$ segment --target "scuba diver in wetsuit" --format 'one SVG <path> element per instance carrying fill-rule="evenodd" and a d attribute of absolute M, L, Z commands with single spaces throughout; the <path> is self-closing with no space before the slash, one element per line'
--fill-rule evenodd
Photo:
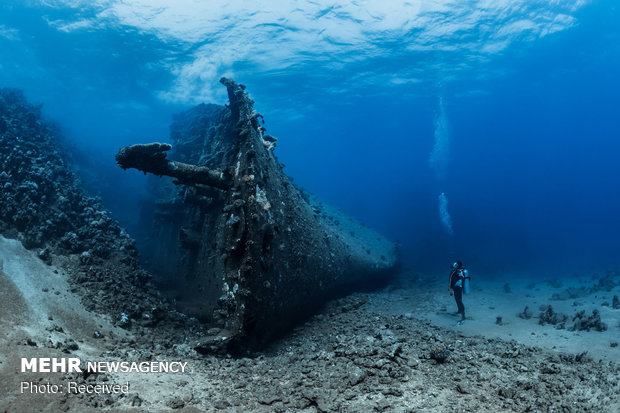
<path fill-rule="evenodd" d="M 458 310 L 458 314 L 461 314 L 461 319 L 459 322 L 460 325 L 465 319 L 465 310 L 462 299 L 464 287 L 465 280 L 470 278 L 468 275 L 464 265 L 460 261 L 456 261 L 451 265 L 452 270 L 450 276 L 449 283 L 449 287 L 450 295 L 454 295 Z"/>

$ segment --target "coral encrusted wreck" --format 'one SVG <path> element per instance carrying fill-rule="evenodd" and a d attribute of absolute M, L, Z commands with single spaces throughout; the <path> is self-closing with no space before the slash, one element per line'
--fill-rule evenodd
<path fill-rule="evenodd" d="M 224 344 L 234 347 L 260 344 L 289 327 L 329 299 L 376 282 L 385 282 L 394 271 L 398 260 L 395 245 L 375 232 L 321 203 L 291 183 L 273 153 L 275 138 L 265 134 L 261 115 L 255 111 L 244 86 L 224 78 L 220 81 L 228 88 L 229 106 L 201 105 L 178 116 L 172 130 L 174 162 L 166 157 L 172 145 L 156 143 L 122 148 L 117 155 L 117 162 L 123 169 L 134 168 L 147 172 L 174 177 L 178 186 L 174 195 L 158 201 L 154 236 L 149 254 L 154 266 L 174 272 L 185 285 L 183 299 L 188 312 L 217 327 L 214 336 L 198 346 L 199 350 L 209 351 Z"/>

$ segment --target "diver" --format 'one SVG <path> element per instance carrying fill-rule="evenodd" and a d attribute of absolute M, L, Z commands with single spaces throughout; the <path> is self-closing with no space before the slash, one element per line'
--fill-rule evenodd
<path fill-rule="evenodd" d="M 466 284 L 470 278 L 464 265 L 459 261 L 455 261 L 451 267 L 452 270 L 450 274 L 449 287 L 450 295 L 453 295 L 457 304 L 458 312 L 461 316 L 460 321 L 456 324 L 461 325 L 465 320 L 465 310 L 462 299 L 464 288 L 469 286 Z"/>

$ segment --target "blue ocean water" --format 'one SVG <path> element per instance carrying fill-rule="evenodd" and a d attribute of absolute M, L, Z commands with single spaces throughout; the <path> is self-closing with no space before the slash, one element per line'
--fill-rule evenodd
<path fill-rule="evenodd" d="M 167 141 L 172 114 L 201 102 L 226 103 L 226 92 L 217 79 L 227 75 L 246 85 L 266 121 L 268 132 L 279 138 L 276 154 L 297 183 L 400 243 L 404 264 L 420 272 L 442 271 L 457 257 L 480 272 L 495 273 L 514 270 L 557 271 L 618 269 L 620 218 L 620 16 L 616 0 L 536 0 L 383 2 L 371 0 L 353 2 L 315 1 L 275 1 L 260 6 L 241 1 L 82 0 L 8 1 L 0 5 L 0 86 L 21 88 L 32 102 L 42 103 L 45 115 L 62 125 L 89 191 L 100 196 L 123 225 L 134 231 L 145 178 L 138 172 L 122 172 L 113 162 L 118 147 L 140 142 Z"/>

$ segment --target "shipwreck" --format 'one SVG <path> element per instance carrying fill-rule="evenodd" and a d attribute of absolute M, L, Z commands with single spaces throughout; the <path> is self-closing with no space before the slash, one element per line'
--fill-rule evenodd
<path fill-rule="evenodd" d="M 398 257 L 396 245 L 373 230 L 320 201 L 292 183 L 274 154 L 277 139 L 266 133 L 262 120 L 244 86 L 223 77 L 220 82 L 227 88 L 229 104 L 225 106 L 202 104 L 178 116 L 172 127 L 172 145 L 164 143 L 139 144 L 121 148 L 115 158 L 122 169 L 134 168 L 153 175 L 173 177 L 174 181 L 163 179 L 152 219 L 153 233 L 146 251 L 152 267 L 174 279 L 179 308 L 211 326 L 210 336 L 196 346 L 196 350 L 207 352 L 222 348 L 248 348 L 262 345 L 316 310 L 329 299 L 371 286 L 386 283 L 396 271 Z"/>

